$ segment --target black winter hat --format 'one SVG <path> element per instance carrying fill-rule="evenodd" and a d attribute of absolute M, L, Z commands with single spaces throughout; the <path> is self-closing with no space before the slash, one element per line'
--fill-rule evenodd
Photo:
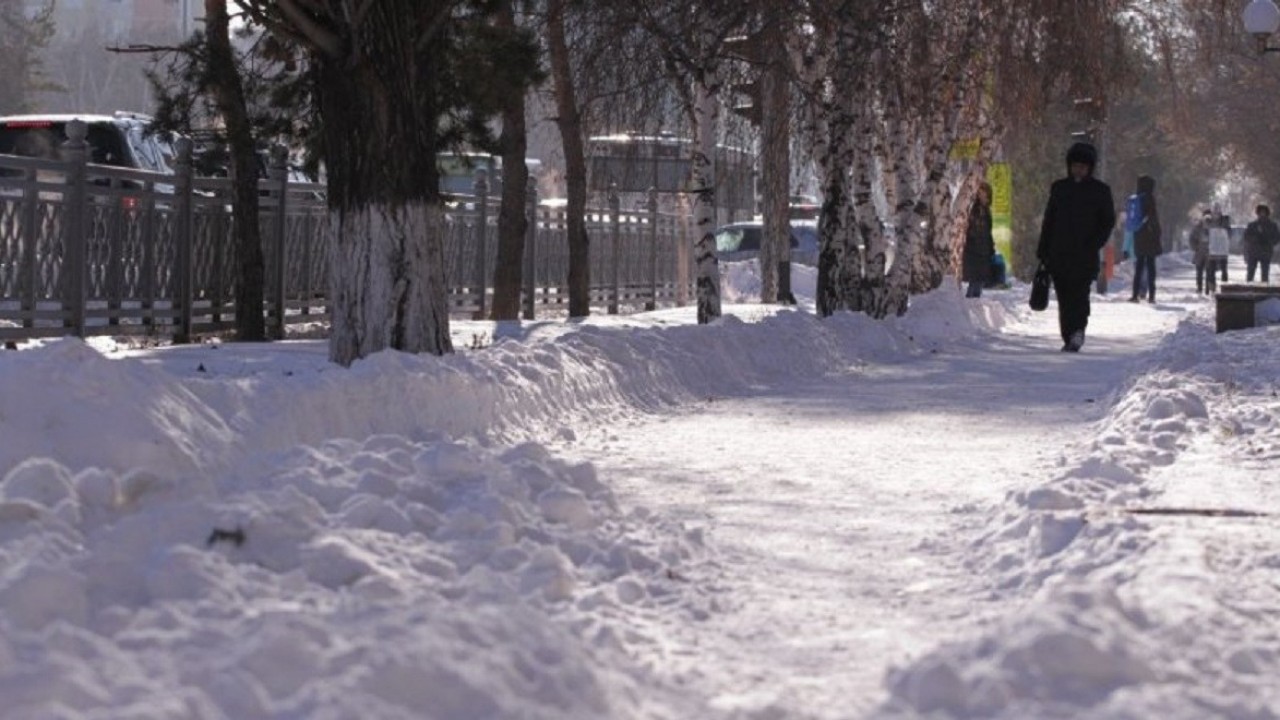
<path fill-rule="evenodd" d="M 1093 145 L 1085 142 L 1076 142 L 1070 148 L 1067 153 L 1066 160 L 1067 164 L 1070 165 L 1077 162 L 1087 164 L 1091 170 L 1096 166 L 1097 158 L 1097 150 Z"/>
<path fill-rule="evenodd" d="M 1139 193 L 1150 193 L 1154 192 L 1155 186 L 1155 179 L 1146 175 L 1141 175 L 1137 181 L 1137 188 Z"/>

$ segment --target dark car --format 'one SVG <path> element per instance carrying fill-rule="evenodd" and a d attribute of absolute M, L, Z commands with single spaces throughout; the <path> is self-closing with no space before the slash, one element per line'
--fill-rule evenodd
<path fill-rule="evenodd" d="M 67 141 L 66 124 L 75 118 L 86 123 L 89 163 L 144 170 L 173 175 L 171 163 L 173 156 L 172 146 L 161 135 L 148 132 L 150 121 L 148 117 L 127 113 L 111 115 L 25 115 L 0 117 L 0 154 L 52 159 L 59 159 L 60 147 Z"/>
<path fill-rule="evenodd" d="M 0 154 L 54 160 L 61 159 L 62 146 L 67 142 L 67 126 L 74 119 L 85 123 L 88 160 L 90 164 L 147 171 L 167 175 L 174 175 L 174 148 L 167 135 L 150 131 L 152 121 L 148 116 L 118 111 L 112 115 L 81 114 L 17 115 L 0 117 Z M 136 207 L 139 198 L 124 194 L 121 201 L 126 208 Z M 173 193 L 173 184 L 157 183 L 154 188 L 157 193 Z M 125 179 L 119 186 L 128 190 L 141 188 L 139 181 Z M 18 170 L 0 168 L 0 176 L 17 176 Z M 109 180 L 99 177 L 90 181 L 96 185 L 107 185 Z"/>
<path fill-rule="evenodd" d="M 763 223 L 759 221 L 746 221 L 728 224 L 715 230 L 716 249 L 720 260 L 733 261 L 752 259 L 758 256 L 763 236 Z M 819 242 L 816 223 L 791 221 L 791 258 L 793 262 L 809 265 L 817 265 Z"/>

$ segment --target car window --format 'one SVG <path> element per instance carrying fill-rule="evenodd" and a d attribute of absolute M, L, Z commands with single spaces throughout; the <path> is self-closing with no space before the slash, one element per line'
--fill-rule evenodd
<path fill-rule="evenodd" d="M 742 229 L 742 241 L 738 249 L 744 251 L 758 251 L 761 246 L 762 230 L 758 227 L 747 227 Z"/>
<path fill-rule="evenodd" d="M 739 250 L 743 240 L 743 234 L 741 228 L 726 228 L 717 232 L 715 236 L 716 246 L 717 253 L 735 252 Z"/>
<path fill-rule="evenodd" d="M 97 164 L 124 167 L 130 167 L 134 164 L 132 156 L 128 149 L 126 141 L 121 130 L 112 123 L 92 123 L 88 125 L 86 140 L 89 146 L 89 162 Z M 65 142 L 65 124 L 61 124 L 58 128 Z"/>
<path fill-rule="evenodd" d="M 24 157 L 52 159 L 58 159 L 59 155 L 58 148 L 60 143 L 59 134 L 54 127 L 30 127 L 22 125 L 8 126 L 0 126 L 0 154 L 16 155 Z"/>

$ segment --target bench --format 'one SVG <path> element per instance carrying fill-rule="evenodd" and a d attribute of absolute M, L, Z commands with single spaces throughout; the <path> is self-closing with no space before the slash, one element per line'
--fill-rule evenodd
<path fill-rule="evenodd" d="M 1256 303 L 1271 298 L 1280 298 L 1280 286 L 1241 284 L 1223 284 L 1215 296 L 1215 308 L 1216 332 L 1256 327 Z"/>

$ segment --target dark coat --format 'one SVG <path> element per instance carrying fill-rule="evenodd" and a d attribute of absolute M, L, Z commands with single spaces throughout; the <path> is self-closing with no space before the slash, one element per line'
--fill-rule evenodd
<path fill-rule="evenodd" d="M 975 201 L 970 211 L 962 257 L 962 281 L 984 284 L 990 281 L 991 267 L 995 252 L 992 231 L 992 219 L 990 208 L 982 203 Z"/>
<path fill-rule="evenodd" d="M 1078 285 L 1086 285 L 1097 277 L 1100 267 L 1099 251 L 1106 245 L 1116 221 L 1116 213 L 1110 187 L 1091 175 L 1078 182 L 1069 176 L 1053 183 L 1044 214 L 1036 255 L 1047 267 L 1057 282 Z"/>
<path fill-rule="evenodd" d="M 1134 253 L 1139 256 L 1157 256 L 1163 253 L 1162 232 L 1154 192 L 1155 182 L 1150 176 L 1143 176 L 1138 179 L 1138 196 L 1142 204 L 1143 220 L 1142 226 L 1134 233 Z"/>
<path fill-rule="evenodd" d="M 1199 266 L 1207 262 L 1209 255 L 1208 249 L 1209 243 L 1209 222 L 1203 219 L 1192 228 L 1189 238 L 1189 246 L 1193 254 L 1193 262 Z"/>
<path fill-rule="evenodd" d="M 1272 258 L 1274 248 L 1280 241 L 1280 229 L 1275 222 L 1268 217 L 1264 220 L 1260 218 L 1253 221 L 1246 227 L 1243 238 L 1243 253 L 1247 259 L 1268 260 Z"/>

